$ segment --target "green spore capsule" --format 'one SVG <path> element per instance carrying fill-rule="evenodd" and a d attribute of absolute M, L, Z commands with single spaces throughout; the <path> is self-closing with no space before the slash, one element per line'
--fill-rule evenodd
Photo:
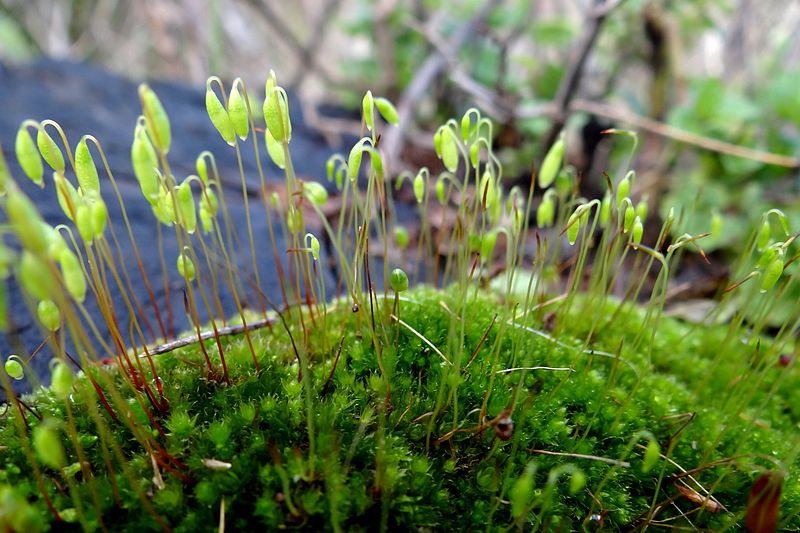
<path fill-rule="evenodd" d="M 423 202 L 425 193 L 425 182 L 424 177 L 422 171 L 415 176 L 413 183 L 413 189 L 416 201 L 419 205 Z"/>
<path fill-rule="evenodd" d="M 347 177 L 353 182 L 357 179 L 359 172 L 363 155 L 363 142 L 356 143 L 349 153 L 347 165 Z"/>
<path fill-rule="evenodd" d="M 441 137 L 441 158 L 447 170 L 452 173 L 456 172 L 458 167 L 459 155 L 458 147 L 453 133 L 449 128 L 445 128 L 442 132 Z"/>
<path fill-rule="evenodd" d="M 552 194 L 545 194 L 544 197 L 536 210 L 536 225 L 542 228 L 548 228 L 553 225 L 556 214 L 556 206 Z"/>
<path fill-rule="evenodd" d="M 362 99 L 362 107 L 363 119 L 368 131 L 374 131 L 374 102 L 372 92 L 368 90 Z"/>
<path fill-rule="evenodd" d="M 249 133 L 249 120 L 247 107 L 238 86 L 241 80 L 237 79 L 232 85 L 228 101 L 228 115 L 235 131 L 241 140 L 246 140 Z"/>
<path fill-rule="evenodd" d="M 759 232 L 757 238 L 757 247 L 758 251 L 764 251 L 769 245 L 771 238 L 771 227 L 768 220 L 765 220 L 760 227 Z"/>
<path fill-rule="evenodd" d="M 194 279 L 196 274 L 195 268 L 193 263 L 190 257 L 186 253 L 182 253 L 178 256 L 177 263 L 177 269 L 179 273 L 186 281 L 190 281 Z"/>
<path fill-rule="evenodd" d="M 405 250 L 408 246 L 410 239 L 408 232 L 405 227 L 399 226 L 394 227 L 394 236 L 395 242 L 397 246 L 400 250 Z"/>
<path fill-rule="evenodd" d="M 586 484 L 586 475 L 580 470 L 575 469 L 571 474 L 569 489 L 569 493 L 573 496 L 582 490 Z"/>
<path fill-rule="evenodd" d="M 600 208 L 599 221 L 602 226 L 607 226 L 610 220 L 611 204 L 611 194 L 607 191 L 602 200 Z"/>
<path fill-rule="evenodd" d="M 210 81 L 207 84 L 205 99 L 206 111 L 213 125 L 225 142 L 232 146 L 235 145 L 235 139 L 236 133 L 228 113 L 219 99 L 213 90 Z"/>
<path fill-rule="evenodd" d="M 207 165 L 205 156 L 202 154 L 196 158 L 196 168 L 197 174 L 200 178 L 204 184 L 208 185 L 208 176 Z"/>
<path fill-rule="evenodd" d="M 779 255 L 770 261 L 769 263 L 765 268 L 762 274 L 762 279 L 760 291 L 764 293 L 772 289 L 782 275 L 784 268 L 784 262 L 782 256 Z"/>
<path fill-rule="evenodd" d="M 54 302 L 50 300 L 43 300 L 39 302 L 37 309 L 37 315 L 40 322 L 47 330 L 54 332 L 58 330 L 60 326 L 60 311 Z"/>
<path fill-rule="evenodd" d="M 568 221 L 567 235 L 570 245 L 574 245 L 577 240 L 580 228 L 580 219 L 573 214 L 570 217 Z"/>
<path fill-rule="evenodd" d="M 48 300 L 59 290 L 58 285 L 49 267 L 42 258 L 26 250 L 22 254 L 16 273 L 17 278 L 22 286 L 29 295 L 36 300 Z"/>
<path fill-rule="evenodd" d="M 108 212 L 106 204 L 99 198 L 89 204 L 90 218 L 93 236 L 98 237 L 102 236 L 108 220 Z"/>
<path fill-rule="evenodd" d="M 16 156 L 20 166 L 27 177 L 40 187 L 44 187 L 43 174 L 44 171 L 39 152 L 27 128 L 23 125 L 17 132 L 15 147 Z"/>
<path fill-rule="evenodd" d="M 540 188 L 544 189 L 550 186 L 557 176 L 561 166 L 565 149 L 564 135 L 562 133 L 550 148 L 545 156 L 538 174 L 538 181 Z"/>
<path fill-rule="evenodd" d="M 641 469 L 643 473 L 647 473 L 655 466 L 658 461 L 660 457 L 660 448 L 658 443 L 654 440 L 650 440 L 647 445 L 645 451 L 642 465 Z"/>
<path fill-rule="evenodd" d="M 397 293 L 403 292 L 408 290 L 409 284 L 409 280 L 407 274 L 401 268 L 396 268 L 391 271 L 390 277 L 390 286 L 393 291 Z"/>
<path fill-rule="evenodd" d="M 437 181 L 435 187 L 438 200 L 440 204 L 444 205 L 446 200 L 446 185 L 444 179 L 440 177 Z"/>
<path fill-rule="evenodd" d="M 153 144 L 160 152 L 164 154 L 168 153 L 171 143 L 171 130 L 168 117 L 160 101 L 154 91 L 146 84 L 139 85 L 139 94 L 145 118 L 146 127 Z"/>
<path fill-rule="evenodd" d="M 634 220 L 632 227 L 631 234 L 631 241 L 636 245 L 640 245 L 643 234 L 643 225 L 639 216 L 637 215 Z"/>
<path fill-rule="evenodd" d="M 15 188 L 9 191 L 5 206 L 7 215 L 13 229 L 26 249 L 41 255 L 46 255 L 50 245 L 49 237 L 43 226 L 44 222 L 35 206 L 23 192 Z"/>
<path fill-rule="evenodd" d="M 189 234 L 193 234 L 196 230 L 197 220 L 194 200 L 189 178 L 186 178 L 176 189 L 176 200 L 180 223 Z"/>
<path fill-rule="evenodd" d="M 89 243 L 93 241 L 94 237 L 94 230 L 92 222 L 91 208 L 86 204 L 84 203 L 79 205 L 76 211 L 75 222 L 80 235 L 84 242 Z"/>
<path fill-rule="evenodd" d="M 60 398 L 65 398 L 72 392 L 73 380 L 73 375 L 66 363 L 56 359 L 51 371 L 51 388 Z"/>
<path fill-rule="evenodd" d="M 131 159 L 135 175 L 145 198 L 153 205 L 158 202 L 159 194 L 159 176 L 157 172 L 158 164 L 157 154 L 150 140 L 147 136 L 144 128 L 141 124 L 137 125 L 131 150 Z"/>
<path fill-rule="evenodd" d="M 65 170 L 65 163 L 63 155 L 60 149 L 44 127 L 40 125 L 37 134 L 37 146 L 42 157 L 53 170 L 63 174 Z"/>
<path fill-rule="evenodd" d="M 399 125 L 399 116 L 395 107 L 388 99 L 381 97 L 374 97 L 374 103 L 380 114 L 387 123 L 394 125 Z"/>
<path fill-rule="evenodd" d="M 481 241 L 480 248 L 481 260 L 486 261 L 491 258 L 497 241 L 498 234 L 498 230 L 493 230 L 484 235 Z"/>
<path fill-rule="evenodd" d="M 646 196 L 637 203 L 636 208 L 636 213 L 643 223 L 646 221 L 648 213 L 648 200 Z"/>
<path fill-rule="evenodd" d="M 270 131 L 266 129 L 265 134 L 265 142 L 268 154 L 275 165 L 281 169 L 285 169 L 285 153 L 282 144 L 275 139 Z"/>
<path fill-rule="evenodd" d="M 75 151 L 75 168 L 78 184 L 84 193 L 96 193 L 99 197 L 100 191 L 100 183 L 97 169 L 85 138 L 77 144 Z"/>
<path fill-rule="evenodd" d="M 16 355 L 10 355 L 6 360 L 4 367 L 5 371 L 10 377 L 18 381 L 24 379 L 24 368 L 21 359 Z"/>
<path fill-rule="evenodd" d="M 322 205 L 326 203 L 328 199 L 328 192 L 322 185 L 316 182 L 309 182 L 303 182 L 303 188 L 306 195 L 309 199 L 317 205 Z"/>
<path fill-rule="evenodd" d="M 616 201 L 618 206 L 621 206 L 625 198 L 627 198 L 630 192 L 631 183 L 635 175 L 633 171 L 629 171 L 625 176 L 620 182 L 617 187 Z"/>
<path fill-rule="evenodd" d="M 320 244 L 317 238 L 311 233 L 306 233 L 305 239 L 308 244 L 308 246 L 314 260 L 315 261 L 319 261 Z"/>
<path fill-rule="evenodd" d="M 285 93 L 282 88 L 275 86 L 272 89 L 267 91 L 263 109 L 266 124 L 273 137 L 278 141 L 282 143 L 288 143 L 291 138 L 291 124 L 289 114 L 288 104 Z"/>
<path fill-rule="evenodd" d="M 624 214 L 623 229 L 624 233 L 630 232 L 634 222 L 636 216 L 635 209 L 630 203 L 628 203 Z"/>
<path fill-rule="evenodd" d="M 218 210 L 219 202 L 217 197 L 215 193 L 211 187 L 206 187 L 201 195 L 200 199 L 199 204 L 201 208 L 205 208 L 210 216 L 216 216 Z"/>
<path fill-rule="evenodd" d="M 39 425 L 34 428 L 32 441 L 35 452 L 42 464 L 54 469 L 60 469 L 66 465 L 66 456 L 61 441 L 58 430 L 58 424 L 52 419 L 45 419 Z"/>
<path fill-rule="evenodd" d="M 64 248 L 59 255 L 59 261 L 61 268 L 65 286 L 72 297 L 79 303 L 84 301 L 87 290 L 86 280 L 78 258 L 71 250 Z"/>
<path fill-rule="evenodd" d="M 77 208 L 83 202 L 74 186 L 65 178 L 63 174 L 53 173 L 53 179 L 56 190 L 57 199 L 61 208 L 64 213 L 70 220 L 74 220 Z"/>

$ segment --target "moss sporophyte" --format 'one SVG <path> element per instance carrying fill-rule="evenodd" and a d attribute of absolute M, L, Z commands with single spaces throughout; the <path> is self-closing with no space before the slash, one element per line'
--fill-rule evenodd
<path fill-rule="evenodd" d="M 773 306 L 798 283 L 797 237 L 780 211 L 767 212 L 732 268 L 734 280 L 702 321 L 684 322 L 665 315 L 676 260 L 689 248 L 702 254 L 702 236 L 683 233 L 684 209 L 669 210 L 657 232 L 643 203 L 632 200 L 636 174 L 625 170 L 600 201 L 578 197 L 572 170 L 563 167 L 564 136 L 559 137 L 526 189 L 507 189 L 493 145 L 493 124 L 474 108 L 437 129 L 433 143 L 445 169 L 390 176 L 378 143 L 381 131 L 398 121 L 391 102 L 367 93 L 362 102 L 365 137 L 327 164 L 327 184 L 298 179 L 292 167 L 289 96 L 270 73 L 261 111 L 240 79 L 227 91 L 217 77 L 208 80 L 206 102 L 209 118 L 240 161 L 241 199 L 223 186 L 212 153 L 198 155 L 196 176 L 175 176 L 169 156 L 172 134 L 167 112 L 149 86 L 140 87 L 142 114 L 134 126 L 131 166 L 160 234 L 174 233 L 176 246 L 138 244 L 100 141 L 87 134 L 73 147 L 57 123 L 26 121 L 18 132 L 15 153 L 25 177 L 46 190 L 50 174 L 65 219 L 55 227 L 46 223 L 0 159 L 2 206 L 7 218 L 0 247 L 3 306 L 8 282 L 18 283 L 54 357 L 46 388 L 28 366 L 36 351 L 5 356 L 0 459 L 0 523 L 5 531 L 80 529 L 91 531 L 308 529 L 313 530 L 620 530 L 661 528 L 768 531 L 800 529 L 799 463 L 800 381 L 796 363 L 800 308 L 778 329 L 765 328 Z M 420 220 L 399 217 L 393 190 L 410 182 Z M 154 294 L 181 292 L 187 317 L 176 335 L 174 314 Z M 270 250 L 277 289 L 267 292 L 256 259 L 258 248 Z M 266 187 L 264 156 L 284 171 L 283 191 Z M 149 279 L 142 264 L 161 263 L 162 279 Z M 230 209 L 241 202 L 247 223 L 233 224 Z M 31 394 L 15 394 L 11 380 L 27 380 Z M 258 175 L 246 177 L 241 161 L 253 157 Z M 267 234 L 253 231 L 255 216 L 266 220 Z M 132 278 L 141 276 L 146 293 L 133 291 Z M 261 195 L 250 199 L 247 184 L 257 181 Z M 123 261 L 123 240 L 135 261 Z"/>

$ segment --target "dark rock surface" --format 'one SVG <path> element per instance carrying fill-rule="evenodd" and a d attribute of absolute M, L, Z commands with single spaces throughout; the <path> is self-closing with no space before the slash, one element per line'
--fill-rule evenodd
<path fill-rule="evenodd" d="M 20 123 L 26 119 L 52 119 L 60 124 L 73 148 L 83 134 L 92 134 L 100 140 L 120 189 L 146 269 L 163 312 L 166 304 L 156 243 L 156 224 L 148 203 L 143 198 L 132 171 L 129 157 L 135 122 L 141 112 L 137 91 L 138 83 L 87 65 L 45 59 L 26 65 L 0 65 L 0 143 L 13 176 L 36 204 L 47 221 L 53 225 L 69 222 L 58 205 L 54 186 L 47 172 L 45 190 L 38 190 L 18 168 L 14 154 L 14 139 Z M 195 172 L 195 159 L 205 149 L 214 153 L 223 179 L 233 184 L 240 180 L 234 151 L 224 143 L 206 116 L 203 88 L 154 81 L 150 84 L 160 97 L 172 123 L 173 144 L 168 157 L 178 181 Z M 322 137 L 303 123 L 300 110 L 290 91 L 293 121 L 292 156 L 298 176 L 324 180 L 325 163 L 331 153 L 344 148 L 327 146 Z M 30 354 L 43 339 L 43 335 L 14 281 L 9 279 L 9 303 L 12 328 L 8 335 L 0 334 L 0 354 L 3 362 L 10 353 Z M 278 290 L 273 257 L 270 249 L 263 207 L 258 198 L 251 198 L 251 205 L 261 281 L 268 295 L 278 300 Z M 178 251 L 174 231 L 163 227 L 163 247 L 175 290 L 170 293 L 176 328 L 184 331 L 189 324 L 185 316 L 179 278 L 174 268 Z M 146 291 L 138 273 L 132 249 L 122 224 L 118 222 L 115 227 L 122 249 L 123 258 L 143 305 L 147 306 Z M 246 225 L 242 196 L 232 188 L 226 190 L 226 199 L 234 221 L 244 237 Z M 100 169 L 102 191 L 112 220 L 121 221 L 120 210 L 107 177 Z M 248 140 L 242 151 L 246 179 L 257 188 L 259 180 L 252 149 Z M 49 355 L 47 348 L 31 362 L 41 379 L 47 380 Z M 268 161 L 263 146 L 259 146 L 268 181 L 283 182 L 283 174 Z M 237 259 L 246 275 L 252 276 L 249 253 Z M 121 300 L 117 299 L 120 324 L 127 330 L 128 318 Z M 229 316 L 236 310 L 230 297 L 222 301 Z M 97 319 L 98 315 L 90 294 L 86 305 Z M 17 384 L 21 390 L 30 387 L 30 381 Z"/>

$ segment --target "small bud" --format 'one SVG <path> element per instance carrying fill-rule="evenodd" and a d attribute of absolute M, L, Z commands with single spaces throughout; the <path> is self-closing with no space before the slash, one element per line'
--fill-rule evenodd
<path fill-rule="evenodd" d="M 37 145 L 42 157 L 54 171 L 64 174 L 65 169 L 65 163 L 63 155 L 60 149 L 44 127 L 40 125 L 37 134 Z"/>
<path fill-rule="evenodd" d="M 409 243 L 410 239 L 408 232 L 405 227 L 401 226 L 395 226 L 394 231 L 394 236 L 395 242 L 397 246 L 401 251 L 406 249 Z"/>
<path fill-rule="evenodd" d="M 660 448 L 658 443 L 654 440 L 650 440 L 647 445 L 644 455 L 642 466 L 641 468 L 643 473 L 649 472 L 655 465 L 658 461 L 660 457 Z"/>
<path fill-rule="evenodd" d="M 61 318 L 59 309 L 52 300 L 43 300 L 39 302 L 37 309 L 37 316 L 41 324 L 48 330 L 53 332 L 59 330 Z"/>
<path fill-rule="evenodd" d="M 78 144 L 75 150 L 75 168 L 78 184 L 84 193 L 96 193 L 99 197 L 100 191 L 100 185 L 97 168 L 87 144 L 85 137 Z"/>
<path fill-rule="evenodd" d="M 424 177 L 422 171 L 415 176 L 413 183 L 413 189 L 416 200 L 419 205 L 423 202 L 425 194 L 425 182 Z"/>
<path fill-rule="evenodd" d="M 575 216 L 574 212 L 570 217 L 568 221 L 567 235 L 570 245 L 574 245 L 577 240 L 580 228 L 580 218 Z"/>
<path fill-rule="evenodd" d="M 637 215 L 634 220 L 631 233 L 631 241 L 636 245 L 640 245 L 643 234 L 643 225 L 639 216 Z"/>
<path fill-rule="evenodd" d="M 602 201 L 601 202 L 599 218 L 599 221 L 602 226 L 606 226 L 610 220 L 611 194 L 607 191 Z"/>
<path fill-rule="evenodd" d="M 480 150 L 480 145 L 476 143 L 470 146 L 470 161 L 473 167 L 477 167 L 479 162 Z"/>
<path fill-rule="evenodd" d="M 636 213 L 643 223 L 646 221 L 648 213 L 648 202 L 646 197 L 643 197 L 636 206 Z"/>
<path fill-rule="evenodd" d="M 495 185 L 495 181 L 492 175 L 487 171 L 483 173 L 479 189 L 479 192 L 481 200 L 487 210 L 492 211 L 498 202 L 499 198 Z"/>
<path fill-rule="evenodd" d="M 636 215 L 635 210 L 631 204 L 627 202 L 627 206 L 624 214 L 623 229 L 624 233 L 628 233 L 631 229 Z"/>
<path fill-rule="evenodd" d="M 324 186 L 316 182 L 304 182 L 303 185 L 304 191 L 306 195 L 311 201 L 317 205 L 324 205 L 328 199 L 328 193 Z"/>
<path fill-rule="evenodd" d="M 403 270 L 399 268 L 395 268 L 390 275 L 390 286 L 394 292 L 399 293 L 408 290 L 409 284 L 408 276 Z"/>
<path fill-rule="evenodd" d="M 302 213 L 297 209 L 293 206 L 290 206 L 287 215 L 287 228 L 289 232 L 293 234 L 299 232 L 302 227 Z"/>
<path fill-rule="evenodd" d="M 54 360 L 55 362 L 51 371 L 51 388 L 56 395 L 62 398 L 66 398 L 72 391 L 73 379 L 73 375 L 68 366 L 62 361 L 58 360 Z"/>
<path fill-rule="evenodd" d="M 189 178 L 187 178 L 177 187 L 175 192 L 176 196 L 175 199 L 178 211 L 180 223 L 189 234 L 195 233 L 197 222 L 195 204 Z"/>
<path fill-rule="evenodd" d="M 134 139 L 131 149 L 131 159 L 135 176 L 139 184 L 144 197 L 153 205 L 158 202 L 159 194 L 159 176 L 157 172 L 158 164 L 157 155 L 153 146 L 146 134 L 145 129 L 140 123 L 136 128 Z"/>
<path fill-rule="evenodd" d="M 380 114 L 386 122 L 395 126 L 399 124 L 399 116 L 395 107 L 388 99 L 381 97 L 374 98 L 374 103 Z"/>
<path fill-rule="evenodd" d="M 78 258 L 71 250 L 64 248 L 58 257 L 61 268 L 65 286 L 72 297 L 78 302 L 84 302 L 87 289 L 86 280 Z"/>
<path fill-rule="evenodd" d="M 772 289 L 782 275 L 784 267 L 783 257 L 779 255 L 772 259 L 765 268 L 762 274 L 761 292 L 764 293 Z"/>
<path fill-rule="evenodd" d="M 554 223 L 555 209 L 555 203 L 552 197 L 552 194 L 545 194 L 537 210 L 537 225 L 541 228 L 549 227 Z"/>
<path fill-rule="evenodd" d="M 769 245 L 771 238 L 771 228 L 768 220 L 765 220 L 762 224 L 757 237 L 757 247 L 758 251 L 764 251 Z"/>
<path fill-rule="evenodd" d="M 237 81 L 234 81 L 229 95 L 228 104 L 228 115 L 235 131 L 241 140 L 246 140 L 249 133 L 249 120 L 247 107 L 240 91 L 239 90 Z"/>
<path fill-rule="evenodd" d="M 235 145 L 235 139 L 236 133 L 228 113 L 214 91 L 211 86 L 211 79 L 207 83 L 205 98 L 205 104 L 207 113 L 212 123 L 225 142 L 232 146 Z"/>
<path fill-rule="evenodd" d="M 266 93 L 263 109 L 266 124 L 274 139 L 283 144 L 288 143 L 291 138 L 291 124 L 289 114 L 288 104 L 285 93 L 282 89 L 276 86 Z"/>
<path fill-rule="evenodd" d="M 4 366 L 6 372 L 9 376 L 18 381 L 24 379 L 24 368 L 21 362 L 22 360 L 16 355 L 10 355 L 7 359 Z"/>
<path fill-rule="evenodd" d="M 108 213 L 106 205 L 103 200 L 99 198 L 89 204 L 90 208 L 90 215 L 93 234 L 96 238 L 102 236 L 108 220 Z"/>
<path fill-rule="evenodd" d="M 433 139 L 435 152 L 438 158 L 442 158 L 442 132 L 443 128 L 439 128 L 435 133 Z"/>
<path fill-rule="evenodd" d="M 465 143 L 469 141 L 471 129 L 471 114 L 469 110 L 462 116 L 460 124 L 461 129 L 462 137 Z"/>
<path fill-rule="evenodd" d="M 631 182 L 635 175 L 633 171 L 629 171 L 625 176 L 620 182 L 617 187 L 617 191 L 616 198 L 618 206 L 621 206 L 625 198 L 627 198 L 630 192 Z"/>
<path fill-rule="evenodd" d="M 171 142 L 171 131 L 168 117 L 160 101 L 155 93 L 150 87 L 142 83 L 139 87 L 139 94 L 145 118 L 146 128 L 154 146 L 164 154 L 168 153 Z"/>
<path fill-rule="evenodd" d="M 59 469 L 66 465 L 66 458 L 57 427 L 57 423 L 51 419 L 45 419 L 39 425 L 34 428 L 32 441 L 34 449 L 40 461 L 45 465 L 54 469 Z"/>
<path fill-rule="evenodd" d="M 75 188 L 63 174 L 53 173 L 53 178 L 56 190 L 58 202 L 63 212 L 70 220 L 74 220 L 75 214 L 78 206 L 82 204 L 83 202 Z"/>
<path fill-rule="evenodd" d="M 586 475 L 580 470 L 576 470 L 571 473 L 571 477 L 570 481 L 569 490 L 570 495 L 574 495 L 581 491 L 586 484 Z"/>
<path fill-rule="evenodd" d="M 43 167 L 39 152 L 27 128 L 23 124 L 20 128 L 17 133 L 15 145 L 16 156 L 20 166 L 28 178 L 40 187 L 44 187 L 43 174 Z"/>
<path fill-rule="evenodd" d="M 275 139 L 270 131 L 266 129 L 265 134 L 265 142 L 268 154 L 273 162 L 281 169 L 285 169 L 285 153 L 282 144 Z"/>
<path fill-rule="evenodd" d="M 710 232 L 713 237 L 718 237 L 721 235 L 723 226 L 723 219 L 720 213 L 715 210 L 712 214 L 710 227 L 711 226 Z"/>
<path fill-rule="evenodd" d="M 213 221 L 212 217 L 209 213 L 205 205 L 203 205 L 201 199 L 201 204 L 199 208 L 199 217 L 203 234 L 209 234 L 213 227 Z"/>
<path fill-rule="evenodd" d="M 453 132 L 448 128 L 443 128 L 441 136 L 441 158 L 446 168 L 449 172 L 454 173 L 457 171 L 459 159 L 459 153 L 457 144 Z"/>
<path fill-rule="evenodd" d="M 308 244 L 309 249 L 315 262 L 319 260 L 320 244 L 317 238 L 311 233 L 306 233 L 305 239 Z"/>
<path fill-rule="evenodd" d="M 347 175 L 350 180 L 354 182 L 358 176 L 363 154 L 363 144 L 360 142 L 354 145 L 349 154 L 348 159 L 348 171 Z"/>
<path fill-rule="evenodd" d="M 561 166 L 565 149 L 564 134 L 562 133 L 548 151 L 543 161 L 539 171 L 538 180 L 540 188 L 544 189 L 550 186 L 557 176 Z"/>
<path fill-rule="evenodd" d="M 190 257 L 184 252 L 179 255 L 177 261 L 177 269 L 182 278 L 184 278 L 187 282 L 192 281 L 195 277 L 196 273 L 194 265 Z"/>
<path fill-rule="evenodd" d="M 75 218 L 75 223 L 79 233 L 84 242 L 89 243 L 94 239 L 94 228 L 92 222 L 91 208 L 85 203 L 83 203 L 77 207 Z"/>
<path fill-rule="evenodd" d="M 51 468 L 59 469 L 67 464 L 67 459 L 59 436 L 56 422 L 51 419 L 46 419 L 33 429 L 33 448 L 42 463 Z"/>
<path fill-rule="evenodd" d="M 362 100 L 362 105 L 363 119 L 368 131 L 374 131 L 374 104 L 372 92 L 368 90 L 365 94 Z"/>
<path fill-rule="evenodd" d="M 202 154 L 197 157 L 196 162 L 196 170 L 198 176 L 204 184 L 208 185 L 208 172 L 206 160 L 205 156 Z"/>
<path fill-rule="evenodd" d="M 437 198 L 440 204 L 444 205 L 446 200 L 445 193 L 446 195 L 446 188 L 445 181 L 441 176 L 437 181 L 435 186 L 436 190 Z"/>
<path fill-rule="evenodd" d="M 497 230 L 492 230 L 482 237 L 480 248 L 481 260 L 484 261 L 488 261 L 492 256 L 497 240 L 498 234 Z"/>

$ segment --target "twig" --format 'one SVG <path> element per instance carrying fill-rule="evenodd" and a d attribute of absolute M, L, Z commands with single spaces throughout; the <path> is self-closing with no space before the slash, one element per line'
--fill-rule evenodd
<path fill-rule="evenodd" d="M 554 113 L 553 122 L 550 130 L 545 139 L 544 148 L 549 148 L 553 143 L 566 122 L 569 115 L 570 104 L 580 84 L 588 57 L 596 42 L 603 24 L 608 15 L 621 4 L 623 0 L 594 0 L 595 7 L 588 12 L 583 23 L 583 33 L 579 38 L 578 43 L 573 50 L 570 61 L 558 87 L 553 104 Z"/>
<path fill-rule="evenodd" d="M 156 355 L 166 353 L 176 349 L 197 343 L 199 341 L 203 341 L 216 338 L 214 331 L 205 331 L 198 334 L 186 337 L 179 338 L 156 346 L 149 351 L 149 355 Z M 260 329 L 273 325 L 275 321 L 274 318 L 267 318 L 248 323 L 246 328 L 242 325 L 233 325 L 217 329 L 217 333 L 219 337 L 240 334 L 246 330 L 251 331 Z M 140 359 L 146 357 L 146 354 L 139 354 Z"/>
<path fill-rule="evenodd" d="M 448 58 L 454 56 L 457 51 L 484 21 L 493 8 L 501 4 L 503 0 L 487 0 L 471 19 L 458 28 L 448 43 L 448 49 L 446 53 L 441 50 L 435 50 L 417 70 L 416 74 L 404 91 L 398 103 L 397 108 L 399 120 L 399 126 L 388 130 L 384 136 L 382 147 L 386 159 L 390 165 L 396 165 L 406 129 L 409 125 L 418 104 L 427 89 L 449 64 Z"/>
<path fill-rule="evenodd" d="M 598 461 L 612 465 L 627 468 L 631 466 L 629 462 L 614 459 L 591 455 L 562 452 L 558 452 L 535 449 L 526 449 L 527 452 L 532 453 L 556 456 L 561 456 Z"/>

